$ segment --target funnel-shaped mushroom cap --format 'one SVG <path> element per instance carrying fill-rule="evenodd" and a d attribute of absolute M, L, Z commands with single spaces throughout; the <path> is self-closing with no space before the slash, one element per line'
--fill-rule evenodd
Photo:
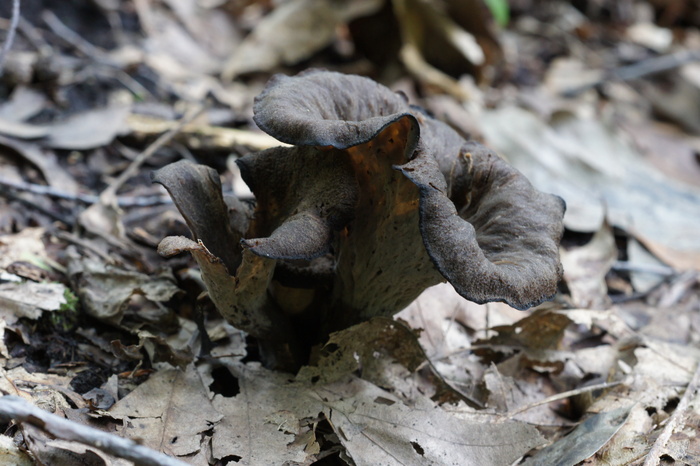
<path fill-rule="evenodd" d="M 279 140 L 290 144 L 306 146 L 331 146 L 337 149 L 344 149 L 369 141 L 384 128 L 404 115 L 410 114 L 410 107 L 404 97 L 369 79 L 357 76 L 317 70 L 311 70 L 293 77 L 274 75 L 261 94 L 254 99 L 254 120 L 261 129 Z"/>
<path fill-rule="evenodd" d="M 557 247 L 563 231 L 562 220 L 565 207 L 561 198 L 536 191 L 525 177 L 491 151 L 475 143 L 466 141 L 450 128 L 408 105 L 404 97 L 366 78 L 315 70 L 293 77 L 275 76 L 255 102 L 255 121 L 265 131 L 280 140 L 297 146 L 253 154 L 240 160 L 243 176 L 259 200 L 250 233 L 258 238 L 243 242 L 254 253 L 270 258 L 312 258 L 329 250 L 335 253 L 337 278 L 333 295 L 341 309 L 353 309 L 360 319 L 397 312 L 426 287 L 446 278 L 462 296 L 475 302 L 502 301 L 522 310 L 553 296 L 561 273 Z"/>

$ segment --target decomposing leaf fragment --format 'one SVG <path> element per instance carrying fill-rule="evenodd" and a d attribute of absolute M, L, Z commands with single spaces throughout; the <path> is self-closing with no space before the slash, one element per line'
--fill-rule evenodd
<path fill-rule="evenodd" d="M 206 391 L 196 370 L 191 366 L 183 371 L 174 369 L 162 370 L 151 376 L 148 381 L 139 386 L 127 396 L 115 404 L 109 411 L 110 416 L 125 421 L 121 434 L 131 438 L 140 438 L 145 445 L 175 456 L 191 455 L 200 449 L 200 434 L 208 429 L 215 423 L 221 419 L 221 415 L 214 409 L 208 399 Z"/>
<path fill-rule="evenodd" d="M 179 291 L 171 272 L 163 271 L 157 276 L 151 276 L 135 271 L 123 269 L 116 266 L 106 264 L 91 258 L 75 257 L 71 258 L 68 269 L 68 273 L 85 311 L 90 315 L 101 320 L 116 324 L 122 320 L 132 298 L 143 296 L 146 302 L 151 304 L 160 311 L 158 304 L 169 301 Z M 155 313 L 166 315 L 168 311 L 164 311 Z M 144 313 L 144 306 L 139 312 Z"/>
<path fill-rule="evenodd" d="M 552 445 L 542 450 L 524 462 L 523 465 L 554 464 L 578 464 L 594 454 L 609 441 L 625 422 L 630 412 L 630 407 L 623 407 L 612 411 L 595 414 L 587 419 L 570 434 Z"/>
<path fill-rule="evenodd" d="M 360 465 L 431 464 L 459 465 L 466 464 L 511 464 L 530 449 L 544 442 L 534 427 L 490 414 L 475 413 L 462 405 L 450 410 L 441 409 L 426 397 L 420 395 L 414 406 L 407 406 L 393 395 L 366 381 L 350 376 L 324 386 L 314 387 L 290 380 L 288 376 L 251 365 L 236 364 L 228 367 L 239 381 L 241 392 L 231 400 L 216 395 L 211 404 L 225 416 L 216 426 L 212 444 L 213 457 L 218 459 L 229 456 L 239 456 L 241 464 L 264 464 L 285 462 L 312 462 L 313 451 L 302 451 L 301 439 L 306 435 L 302 425 L 309 419 L 324 415 L 355 464 Z"/>
<path fill-rule="evenodd" d="M 363 370 L 363 379 L 372 380 L 364 376 L 364 371 L 376 364 L 375 360 L 382 358 L 385 353 L 411 371 L 415 371 L 421 363 L 425 361 L 425 355 L 417 340 L 417 336 L 406 326 L 391 319 L 377 317 L 370 320 L 331 334 L 327 343 L 320 349 L 319 360 L 316 365 L 303 367 L 297 376 L 299 380 L 311 381 L 323 385 L 337 380 L 353 372 L 359 368 Z"/>

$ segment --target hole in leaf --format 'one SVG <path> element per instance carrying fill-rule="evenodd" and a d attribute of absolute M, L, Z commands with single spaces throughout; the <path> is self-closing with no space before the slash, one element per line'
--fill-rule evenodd
<path fill-rule="evenodd" d="M 178 438 L 177 436 L 175 437 L 173 437 L 170 441 L 171 444 L 175 444 L 177 442 Z"/>
<path fill-rule="evenodd" d="M 314 466 L 333 466 L 346 463 L 341 459 L 341 453 L 344 449 L 337 434 L 328 420 L 324 413 L 320 412 L 318 416 L 318 421 L 314 430 L 315 438 L 320 448 L 320 452 L 317 456 L 318 460 L 314 462 Z"/>
<path fill-rule="evenodd" d="M 392 400 L 379 396 L 374 399 L 374 401 L 375 403 L 388 406 L 395 404 L 396 403 Z"/>
<path fill-rule="evenodd" d="M 665 412 L 670 413 L 674 411 L 678 405 L 680 401 L 679 397 L 674 397 L 669 399 L 663 409 Z"/>
<path fill-rule="evenodd" d="M 411 444 L 414 449 L 419 455 L 424 456 L 424 450 L 417 442 L 413 442 L 412 440 Z"/>
<path fill-rule="evenodd" d="M 255 362 L 261 361 L 260 352 L 259 348 L 258 343 L 254 338 L 248 335 L 246 338 L 246 356 L 240 360 L 243 363 L 248 363 L 246 362 L 257 361 Z"/>
<path fill-rule="evenodd" d="M 225 464 L 234 463 L 239 463 L 242 458 L 242 457 L 235 455 L 229 455 L 231 456 L 226 456 L 221 459 L 222 464 L 227 465 Z"/>
<path fill-rule="evenodd" d="M 340 348 L 339 345 L 338 345 L 334 343 L 328 343 L 324 348 L 324 352 L 325 350 L 326 354 L 331 354 L 338 350 Z"/>
<path fill-rule="evenodd" d="M 214 393 L 219 394 L 227 398 L 236 396 L 240 391 L 239 381 L 231 373 L 226 367 L 220 366 L 213 369 L 211 374 L 214 380 L 209 387 Z"/>

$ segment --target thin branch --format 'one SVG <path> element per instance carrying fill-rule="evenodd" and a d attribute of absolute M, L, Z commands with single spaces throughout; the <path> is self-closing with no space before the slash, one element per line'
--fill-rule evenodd
<path fill-rule="evenodd" d="M 8 187 L 15 190 L 29 192 L 33 194 L 43 195 L 59 199 L 79 202 L 87 204 L 92 204 L 99 201 L 99 197 L 95 195 L 79 193 L 71 193 L 47 185 L 43 185 L 11 180 L 4 177 L 0 176 L 0 186 Z M 173 202 L 168 196 L 157 196 L 117 197 L 117 204 L 121 207 L 145 207 L 164 204 L 169 204 Z"/>
<path fill-rule="evenodd" d="M 69 225 L 73 223 L 72 217 L 65 217 L 44 207 L 29 199 L 21 195 L 10 190 L 4 189 L 0 185 L 0 196 L 12 201 L 18 202 L 32 209 L 37 211 L 53 220 Z"/>
<path fill-rule="evenodd" d="M 20 0 L 13 0 L 12 16 L 11 19 L 10 27 L 8 30 L 5 42 L 1 51 L 0 52 L 0 77 L 3 73 L 3 67 L 6 56 L 10 49 L 13 44 L 20 17 Z"/>
<path fill-rule="evenodd" d="M 697 396 L 700 389 L 700 364 L 699 364 L 678 405 L 666 424 L 663 430 L 653 445 L 645 461 L 643 466 L 657 466 L 668 441 L 683 418 L 687 413 L 688 407 L 691 401 Z"/>
<path fill-rule="evenodd" d="M 116 193 L 127 180 L 136 174 L 140 166 L 153 155 L 156 151 L 169 142 L 188 124 L 192 121 L 204 110 L 204 106 L 198 106 L 191 109 L 171 129 L 159 137 L 142 152 L 137 155 L 126 169 L 100 194 L 100 200 L 104 203 L 109 203 L 116 198 Z"/>
<path fill-rule="evenodd" d="M 45 10 L 42 15 L 42 19 L 56 35 L 60 39 L 76 49 L 91 60 L 97 65 L 96 71 L 115 79 L 121 83 L 124 87 L 135 95 L 141 98 L 152 95 L 151 92 L 128 74 L 122 68 L 106 51 L 97 47 L 83 38 L 77 33 L 64 24 L 51 10 Z"/>
<path fill-rule="evenodd" d="M 141 445 L 129 439 L 123 438 L 61 417 L 43 410 L 31 404 L 18 396 L 8 395 L 0 398 L 0 417 L 30 424 L 60 439 L 79 442 L 91 446 L 115 456 L 132 461 L 137 465 L 152 466 L 186 466 L 186 463 Z"/>
<path fill-rule="evenodd" d="M 663 276 L 673 276 L 678 274 L 678 272 L 672 268 L 664 265 L 644 264 L 638 264 L 627 261 L 617 261 L 612 264 L 612 269 L 620 271 L 627 271 L 653 274 Z"/>
<path fill-rule="evenodd" d="M 631 65 L 619 67 L 604 73 L 600 78 L 592 82 L 576 87 L 565 90 L 561 93 L 564 97 L 574 97 L 588 90 L 610 81 L 628 81 L 674 69 L 691 62 L 700 61 L 700 51 L 694 50 L 683 50 L 674 53 L 651 58 L 640 61 Z"/>
<path fill-rule="evenodd" d="M 514 411 L 509 412 L 507 415 L 508 418 L 512 418 L 526 411 L 536 407 L 565 399 L 581 394 L 597 390 L 604 389 L 620 385 L 621 382 L 608 382 L 599 384 L 582 387 L 581 388 L 559 393 L 557 394 L 527 405 L 521 407 Z"/>
<path fill-rule="evenodd" d="M 109 58 L 105 52 L 83 38 L 78 34 L 67 26 L 50 10 L 45 10 L 42 14 L 42 19 L 56 35 L 56 36 L 74 47 L 89 58 L 98 59 L 109 61 Z"/>

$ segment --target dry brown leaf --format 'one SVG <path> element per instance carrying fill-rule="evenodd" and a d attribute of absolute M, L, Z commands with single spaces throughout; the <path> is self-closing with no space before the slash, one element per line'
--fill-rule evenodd
<path fill-rule="evenodd" d="M 217 394 L 212 401 L 214 408 L 223 415 L 223 419 L 216 425 L 212 442 L 213 459 L 220 459 L 228 457 L 238 457 L 240 464 L 251 466 L 261 464 L 281 464 L 287 461 L 309 464 L 314 455 L 304 451 L 303 445 L 293 445 L 296 437 L 308 432 L 300 423 L 302 419 L 317 417 L 322 407 L 303 396 L 303 390 L 290 382 L 291 377 L 282 373 L 267 371 L 258 367 L 237 365 L 228 368 L 237 380 L 241 392 L 231 399 Z"/>
<path fill-rule="evenodd" d="M 217 427 L 213 441 L 214 457 L 238 456 L 242 464 L 276 464 L 286 461 L 308 462 L 311 458 L 298 447 L 290 445 L 295 438 L 306 433 L 301 427 L 303 419 L 316 418 L 321 412 L 327 417 L 347 451 L 356 465 L 443 464 L 447 465 L 478 464 L 509 464 L 543 441 L 534 428 L 517 422 L 504 421 L 496 416 L 476 413 L 462 406 L 447 411 L 439 408 L 426 398 L 417 398 L 413 407 L 407 406 L 391 394 L 367 382 L 351 377 L 323 387 L 310 387 L 290 381 L 288 376 L 251 366 L 236 365 L 229 367 L 238 380 L 241 392 L 233 398 L 215 397 L 213 404 L 226 415 Z"/>
<path fill-rule="evenodd" d="M 36 464 L 28 454 L 17 446 L 11 437 L 4 435 L 0 435 L 0 464 L 20 466 L 33 466 Z"/>
<path fill-rule="evenodd" d="M 590 241 L 585 245 L 567 250 L 562 248 L 561 258 L 564 269 L 564 277 L 570 292 L 573 306 L 590 309 L 606 309 L 610 303 L 605 277 L 613 263 L 616 261 L 618 253 L 612 229 L 607 224 L 603 224 Z"/>
<path fill-rule="evenodd" d="M 640 242 L 633 238 L 629 238 L 627 242 L 627 255 L 628 261 L 631 266 L 630 275 L 630 280 L 636 292 L 643 293 L 648 292 L 665 280 L 672 271 L 667 266 L 642 246 Z"/>
<path fill-rule="evenodd" d="M 656 112 L 668 119 L 675 122 L 688 131 L 696 135 L 700 134 L 700 109 L 697 103 L 700 98 L 700 84 L 693 75 L 698 73 L 698 64 L 686 64 L 678 73 L 668 73 L 661 82 L 647 81 L 640 83 L 645 96 L 650 101 Z"/>
<path fill-rule="evenodd" d="M 700 244 L 697 239 L 700 228 L 700 189 L 675 183 L 657 171 L 635 150 L 602 121 L 589 118 L 579 118 L 572 115 L 560 118 L 556 123 L 549 125 L 530 112 L 513 107 L 504 107 L 493 111 L 485 112 L 480 120 L 483 131 L 490 143 L 531 180 L 538 189 L 559 194 L 567 203 L 567 211 L 563 221 L 568 228 L 577 231 L 597 231 L 606 219 L 612 225 L 630 232 L 661 259 L 678 268 L 696 268 L 700 262 Z"/>
<path fill-rule="evenodd" d="M 79 296 L 84 310 L 93 317 L 116 324 L 120 322 L 132 298 L 140 295 L 145 298 L 145 302 L 141 304 L 140 313 L 146 313 L 149 305 L 153 311 L 157 311 L 154 316 L 161 313 L 161 318 L 167 316 L 168 311 L 159 304 L 169 301 L 174 295 L 180 291 L 175 282 L 172 272 L 163 270 L 159 275 L 151 276 L 138 272 L 128 270 L 104 263 L 90 258 L 73 256 L 69 264 L 68 274 L 73 284 L 73 288 Z"/>
<path fill-rule="evenodd" d="M 488 391 L 487 407 L 501 414 L 517 413 L 510 418 L 533 425 L 550 426 L 565 425 L 569 423 L 559 416 L 551 404 L 543 404 L 529 407 L 529 405 L 536 404 L 544 398 L 555 394 L 554 388 L 548 379 L 533 371 L 526 369 L 527 373 L 518 369 L 518 373 L 510 376 L 500 372 L 498 366 L 492 364 L 484 374 L 483 381 Z M 505 364 L 512 367 L 517 364 Z M 530 409 L 520 410 L 528 406 Z M 511 368 L 505 367 L 508 371 Z"/>
<path fill-rule="evenodd" d="M 126 118 L 129 114 L 130 106 L 113 104 L 107 107 L 95 109 L 71 116 L 55 123 L 48 127 L 49 131 L 46 145 L 53 148 L 83 150 L 107 145 L 113 141 L 116 136 L 123 134 L 126 128 Z"/>
<path fill-rule="evenodd" d="M 75 180 L 59 163 L 56 154 L 51 151 L 47 150 L 41 148 L 38 143 L 30 143 L 0 136 L 0 145 L 7 147 L 21 155 L 25 160 L 39 169 L 47 183 L 51 186 L 69 193 L 78 193 L 79 189 L 79 185 Z"/>
<path fill-rule="evenodd" d="M 8 266 L 17 261 L 42 262 L 46 259 L 47 255 L 42 238 L 45 233 L 45 229 L 36 227 L 34 228 L 26 228 L 16 234 L 0 236 L 0 269 L 6 270 Z"/>
<path fill-rule="evenodd" d="M 390 318 L 377 317 L 331 334 L 328 341 L 319 351 L 319 358 L 316 365 L 302 367 L 297 378 L 302 381 L 311 381 L 322 385 L 338 380 L 359 369 L 364 379 L 372 381 L 379 386 L 378 380 L 387 375 L 382 373 L 383 366 L 378 364 L 386 355 L 400 363 L 411 372 L 415 371 L 425 359 L 425 353 L 418 342 L 416 334 L 402 322 L 397 322 Z"/>
<path fill-rule="evenodd" d="M 652 121 L 653 122 L 642 122 L 635 124 L 624 124 L 623 129 L 632 139 L 635 144 L 654 167 L 673 179 L 692 186 L 700 184 L 700 167 L 696 155 L 700 147 L 700 138 L 696 136 L 691 136 L 671 124 Z"/>
<path fill-rule="evenodd" d="M 645 347 L 634 348 L 634 360 L 629 360 L 634 367 L 627 366 L 621 360 L 618 364 L 620 370 L 629 374 L 624 383 L 600 398 L 588 410 L 593 412 L 608 411 L 623 406 L 632 398 L 635 402 L 628 420 L 620 430 L 603 449 L 599 451 L 589 464 L 630 464 L 646 455 L 656 436 L 664 429 L 669 417 L 673 415 L 679 400 L 688 387 L 700 361 L 700 350 L 686 345 L 667 344 L 645 338 Z M 686 450 L 687 440 L 684 435 L 671 436 L 664 446 L 665 451 L 673 453 L 675 459 L 693 464 L 692 460 L 687 462 L 686 458 L 692 457 L 693 453 Z M 697 393 L 690 393 L 689 409 L 681 414 L 686 423 L 678 426 L 676 432 L 687 432 L 688 422 L 697 416 L 698 404 Z"/>
<path fill-rule="evenodd" d="M 104 453 L 98 449 L 73 441 L 54 439 L 49 435 L 32 426 L 25 426 L 24 431 L 27 438 L 27 442 L 31 447 L 32 455 L 44 464 L 50 464 L 58 466 L 77 464 L 88 466 L 129 466 L 134 463 L 121 459 L 116 459 Z"/>
<path fill-rule="evenodd" d="M 461 325 L 470 325 L 471 321 L 465 322 L 472 314 L 481 315 L 482 306 L 467 301 L 458 294 L 451 285 L 445 283 L 436 285 L 427 289 L 414 301 L 406 308 L 397 314 L 396 317 L 407 322 L 413 329 L 422 329 L 418 338 L 427 355 L 432 359 L 442 357 L 451 353 L 469 348 L 471 344 L 469 336 Z"/>
<path fill-rule="evenodd" d="M 21 139 L 36 139 L 44 137 L 49 134 L 48 128 L 6 119 L 0 117 L 0 134 Z"/>
<path fill-rule="evenodd" d="M 534 456 L 529 458 L 522 464 L 530 466 L 547 464 L 572 465 L 580 463 L 593 455 L 604 446 L 626 421 L 630 412 L 630 408 L 618 408 L 620 409 L 594 415 L 590 417 L 576 428 L 573 432 L 557 442 L 540 451 Z"/>
<path fill-rule="evenodd" d="M 8 100 L 0 104 L 0 117 L 9 120 L 17 122 L 25 121 L 40 112 L 46 105 L 46 97 L 44 93 L 30 87 L 19 85 L 13 90 L 11 95 Z"/>
<path fill-rule="evenodd" d="M 220 72 L 223 60 L 239 42 L 235 29 L 236 25 L 227 18 L 225 12 L 217 9 L 202 8 L 196 1 L 188 0 L 158 2 L 136 2 L 136 9 L 144 30 L 148 35 L 144 45 L 146 63 L 151 66 L 164 78 L 186 93 L 188 88 L 206 87 L 208 83 L 207 74 L 215 74 Z"/>
<path fill-rule="evenodd" d="M 112 407 L 108 412 L 112 417 L 123 420 L 122 435 L 135 439 L 141 439 L 145 445 L 167 454 L 175 456 L 192 455 L 199 451 L 201 446 L 202 433 L 209 429 L 222 418 L 209 401 L 207 390 L 203 385 L 198 372 L 190 365 L 185 371 L 173 369 L 162 370 L 154 374 L 146 381 Z"/>
<path fill-rule="evenodd" d="M 21 395 L 26 398 L 55 396 L 62 400 L 61 395 L 55 393 L 57 389 L 63 392 L 71 390 L 69 388 L 72 377 L 54 374 L 37 372 L 29 373 L 24 367 L 20 366 L 6 371 L 0 369 L 0 389 L 5 393 L 16 395 Z M 37 388 L 36 393 L 31 390 Z M 46 388 L 51 386 L 51 390 Z"/>
<path fill-rule="evenodd" d="M 358 17 L 373 13 L 380 8 L 383 2 L 379 0 L 365 0 L 349 2 L 332 2 L 328 0 L 291 0 L 280 5 L 260 22 L 249 36 L 247 36 L 226 64 L 223 72 L 225 79 L 229 80 L 239 75 L 259 71 L 269 71 L 280 65 L 292 65 L 310 56 L 331 43 L 336 34 L 336 27 Z"/>
<path fill-rule="evenodd" d="M 56 311 L 60 309 L 62 304 L 66 304 L 65 293 L 67 289 L 65 286 L 59 283 L 38 283 L 27 281 L 28 282 L 8 283 L 4 283 L 0 284 L 0 317 L 7 321 L 13 322 L 13 320 L 22 317 L 33 319 L 38 319 L 44 311 Z"/>

